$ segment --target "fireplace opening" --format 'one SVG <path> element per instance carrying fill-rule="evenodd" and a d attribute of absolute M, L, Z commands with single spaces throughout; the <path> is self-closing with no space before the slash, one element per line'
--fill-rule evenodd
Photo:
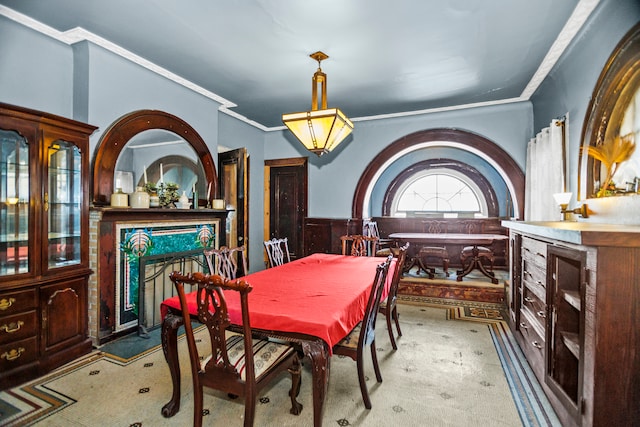
<path fill-rule="evenodd" d="M 203 251 L 200 249 L 181 252 L 168 253 L 139 257 L 138 320 L 138 335 L 146 338 L 151 330 L 159 327 L 162 321 L 160 310 L 160 305 L 164 300 L 177 294 L 169 275 L 174 271 L 179 271 L 184 274 L 200 271 L 209 273 L 204 258 Z M 184 291 L 189 292 L 192 290 L 187 287 Z"/>

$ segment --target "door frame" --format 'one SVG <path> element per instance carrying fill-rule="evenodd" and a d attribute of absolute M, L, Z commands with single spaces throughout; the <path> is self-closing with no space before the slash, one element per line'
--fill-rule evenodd
<path fill-rule="evenodd" d="M 225 200 L 225 206 L 230 203 L 236 208 L 235 215 L 235 236 L 231 236 L 231 239 L 225 239 L 225 246 L 245 246 L 247 251 L 247 258 L 250 259 L 249 252 L 249 182 L 248 178 L 249 164 L 249 160 L 247 149 L 243 147 L 218 153 L 218 176 L 220 192 L 219 197 Z M 226 188 L 225 168 L 228 164 L 235 168 L 236 176 L 235 175 L 236 196 L 235 200 L 229 201 L 229 195 L 230 189 Z M 226 238 L 227 231 L 233 231 L 230 227 L 230 220 L 227 216 L 227 230 L 223 230 Z"/>
<path fill-rule="evenodd" d="M 305 171 L 305 180 L 307 181 L 304 186 L 305 190 L 304 195 L 304 202 L 302 208 L 301 222 L 300 227 L 302 231 L 301 239 L 304 243 L 304 220 L 307 216 L 308 204 L 308 157 L 291 158 L 264 160 L 264 223 L 263 227 L 264 231 L 263 241 L 270 240 L 271 236 L 270 230 L 271 208 L 270 204 L 271 186 L 270 176 L 272 168 L 298 166 L 303 166 Z M 264 252 L 264 259 L 265 263 L 269 260 Z"/>

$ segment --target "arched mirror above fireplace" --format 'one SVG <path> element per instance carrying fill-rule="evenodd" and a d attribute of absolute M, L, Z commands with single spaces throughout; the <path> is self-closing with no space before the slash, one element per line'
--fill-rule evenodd
<path fill-rule="evenodd" d="M 92 199 L 94 206 L 104 206 L 110 204 L 110 197 L 118 185 L 126 190 L 144 184 L 145 179 L 152 182 L 158 182 L 162 174 L 165 182 L 175 182 L 182 190 L 190 192 L 194 186 L 201 196 L 210 192 L 211 199 L 218 196 L 218 182 L 213 158 L 205 142 L 191 126 L 181 119 L 166 112 L 155 110 L 140 110 L 125 115 L 112 124 L 105 132 L 96 150 L 93 161 Z"/>

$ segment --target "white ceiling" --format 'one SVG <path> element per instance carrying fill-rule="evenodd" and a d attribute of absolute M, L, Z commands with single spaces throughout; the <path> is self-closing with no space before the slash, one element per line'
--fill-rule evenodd
<path fill-rule="evenodd" d="M 223 103 L 222 110 L 265 130 L 282 127 L 281 114 L 311 109 L 311 78 L 318 65 L 308 55 L 320 49 L 331 57 L 322 63 L 322 69 L 328 75 L 328 107 L 338 107 L 353 120 L 411 114 L 420 112 L 526 100 L 530 97 L 600 0 L 345 0 L 187 0 L 0 0 L 0 13 L 69 44 L 88 39 Z"/>

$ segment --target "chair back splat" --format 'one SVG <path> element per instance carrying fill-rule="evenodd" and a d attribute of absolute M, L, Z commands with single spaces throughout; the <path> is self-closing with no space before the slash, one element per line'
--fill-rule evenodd
<path fill-rule="evenodd" d="M 218 249 L 205 249 L 203 252 L 209 269 L 209 273 L 219 275 L 231 280 L 246 275 L 248 271 L 246 252 L 245 246 L 230 248 L 223 246 Z"/>
<path fill-rule="evenodd" d="M 270 240 L 264 241 L 264 246 L 266 250 L 268 257 L 268 264 L 267 268 L 271 268 L 277 266 L 290 262 L 290 255 L 288 245 L 288 238 L 274 238 Z"/>
<path fill-rule="evenodd" d="M 203 398 L 203 386 L 225 392 L 231 395 L 244 397 L 245 407 L 244 427 L 252 426 L 255 413 L 257 393 L 277 375 L 289 371 L 292 377 L 292 387 L 289 393 L 291 398 L 292 406 L 289 412 L 298 416 L 303 407 L 295 399 L 299 391 L 301 371 L 296 349 L 290 345 L 253 337 L 249 319 L 248 296 L 252 289 L 248 282 L 241 280 L 230 281 L 219 275 L 206 275 L 200 272 L 184 275 L 178 272 L 173 272 L 170 277 L 178 293 L 185 327 L 194 392 L 194 426 L 202 426 Z M 197 348 L 191 321 L 195 310 L 199 322 L 204 324 L 209 334 L 211 353 L 209 357 L 201 359 Z M 234 297 L 233 292 L 238 294 L 241 312 L 241 319 L 234 319 L 234 324 L 242 323 L 240 334 L 228 331 L 232 324 L 225 296 Z M 195 293 L 195 307 L 189 307 L 184 288 L 185 284 L 197 286 Z M 253 360 L 259 360 L 261 364 L 255 365 Z"/>
<path fill-rule="evenodd" d="M 364 371 L 364 352 L 366 347 L 369 346 L 377 381 L 382 383 L 382 378 L 377 359 L 375 344 L 375 325 L 381 299 L 385 287 L 388 270 L 394 256 L 388 255 L 386 261 L 377 266 L 376 273 L 368 300 L 363 319 L 348 335 L 333 347 L 334 354 L 347 356 L 356 361 L 358 376 L 362 397 L 366 408 L 371 410 L 371 403 L 366 383 Z M 396 269 L 401 268 L 397 264 Z"/>
<path fill-rule="evenodd" d="M 344 235 L 340 237 L 342 244 L 342 255 L 363 256 L 373 256 L 376 252 L 378 238 L 374 237 L 359 235 Z"/>
<path fill-rule="evenodd" d="M 436 269 L 429 267 L 429 261 L 434 258 L 441 260 L 443 272 L 448 278 L 449 274 L 448 269 L 450 260 L 447 248 L 443 246 L 424 246 L 419 250 L 418 257 L 418 273 L 423 269 L 430 279 L 435 278 Z M 423 231 L 429 233 L 448 233 L 448 223 L 444 221 L 431 220 L 433 221 L 423 221 Z"/>
<path fill-rule="evenodd" d="M 400 279 L 402 278 L 403 265 L 404 265 L 407 251 L 409 247 L 408 241 L 406 244 L 399 248 L 396 260 L 396 267 L 393 274 L 388 295 L 386 299 L 380 303 L 379 312 L 385 315 L 388 331 L 393 349 L 397 351 L 397 346 L 392 327 L 392 321 L 395 322 L 396 328 L 398 332 L 398 337 L 402 336 L 399 321 L 399 315 L 397 309 L 397 297 Z"/>
<path fill-rule="evenodd" d="M 384 256 L 384 258 L 398 249 L 394 247 L 394 241 L 395 240 L 381 237 L 378 229 L 377 222 L 369 219 L 363 219 L 363 229 L 362 236 L 375 237 L 377 241 L 375 250 L 369 242 L 368 245 L 368 254 L 371 256 Z"/>

